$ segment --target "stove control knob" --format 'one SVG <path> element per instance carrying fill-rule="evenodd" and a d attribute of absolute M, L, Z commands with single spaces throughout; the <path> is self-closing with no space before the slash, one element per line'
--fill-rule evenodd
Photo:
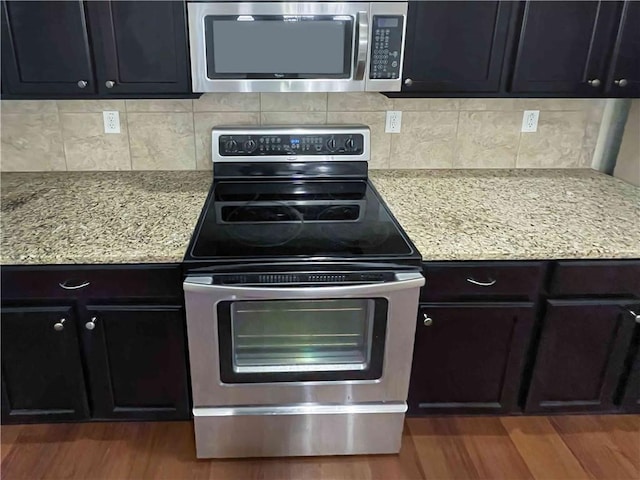
<path fill-rule="evenodd" d="M 231 140 L 226 141 L 224 145 L 225 152 L 235 152 L 237 149 L 237 143 L 236 141 L 231 139 Z"/>
<path fill-rule="evenodd" d="M 345 149 L 348 151 L 352 151 L 356 150 L 356 147 L 355 142 L 353 138 L 348 138 L 345 142 Z"/>
<path fill-rule="evenodd" d="M 337 144 L 336 139 L 332 136 L 327 140 L 326 144 L 327 148 L 330 152 L 334 152 L 337 148 Z"/>
<path fill-rule="evenodd" d="M 251 153 L 255 150 L 257 146 L 255 141 L 252 139 L 250 139 L 244 142 L 244 148 L 247 153 Z"/>

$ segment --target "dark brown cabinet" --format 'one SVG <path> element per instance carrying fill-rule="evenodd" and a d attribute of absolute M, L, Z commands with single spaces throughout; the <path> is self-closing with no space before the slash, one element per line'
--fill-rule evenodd
<path fill-rule="evenodd" d="M 403 92 L 498 92 L 500 80 L 506 49 L 507 36 L 512 8 L 515 4 L 507 1 L 431 1 L 409 3 L 405 58 L 403 70 Z"/>
<path fill-rule="evenodd" d="M 421 304 L 415 340 L 413 365 L 409 395 L 409 413 L 416 414 L 469 413 L 506 413 L 516 409 L 524 364 L 535 316 L 533 305 L 529 303 L 450 303 L 446 304 Z"/>
<path fill-rule="evenodd" d="M 627 375 L 619 387 L 620 403 L 624 412 L 640 412 L 640 315 L 638 305 L 636 305 L 633 310 L 628 313 L 635 318 L 636 323 L 636 327 L 632 344 L 632 354 L 627 358 L 628 370 Z"/>
<path fill-rule="evenodd" d="M 590 300 L 549 300 L 542 324 L 542 330 L 526 406 L 526 412 L 538 412 L 569 411 L 574 412 L 615 410 L 615 393 L 622 378 L 623 366 L 628 353 L 635 321 L 628 311 L 628 302 L 617 300 L 594 299 Z"/>
<path fill-rule="evenodd" d="M 70 306 L 24 307 L 2 308 L 0 321 L 2 332 L 2 423 L 13 423 L 82 420 L 89 417 L 89 412 L 76 327 L 76 319 Z"/>
<path fill-rule="evenodd" d="M 640 2 L 628 0 L 623 4 L 615 42 L 607 84 L 607 94 L 611 96 L 640 97 Z"/>

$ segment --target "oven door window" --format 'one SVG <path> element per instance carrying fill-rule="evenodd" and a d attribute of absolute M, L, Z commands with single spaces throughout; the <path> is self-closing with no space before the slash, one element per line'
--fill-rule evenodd
<path fill-rule="evenodd" d="M 204 18 L 207 64 L 207 74 L 210 79 L 283 79 L 350 78 L 353 41 L 354 18 L 350 16 L 257 16 L 245 15 L 223 16 L 215 15 Z"/>
<path fill-rule="evenodd" d="M 305 381 L 328 381 L 378 379 L 382 374 L 383 359 L 388 306 L 386 299 L 325 299 L 319 300 L 275 300 L 224 302 L 219 305 L 219 342 L 221 379 L 225 383 L 251 383 Z"/>

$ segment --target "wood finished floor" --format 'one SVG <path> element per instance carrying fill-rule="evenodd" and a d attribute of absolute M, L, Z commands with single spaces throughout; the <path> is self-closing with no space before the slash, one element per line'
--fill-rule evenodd
<path fill-rule="evenodd" d="M 14 426 L 2 426 L 1 475 L 2 480 L 29 479 L 212 479 L 216 480 L 239 479 L 363 480 L 440 479 L 607 479 L 640 479 L 640 415 L 611 416 L 499 417 L 408 418 L 406 423 L 400 455 L 232 460 L 195 460 L 193 429 L 191 422 L 69 424 Z"/>

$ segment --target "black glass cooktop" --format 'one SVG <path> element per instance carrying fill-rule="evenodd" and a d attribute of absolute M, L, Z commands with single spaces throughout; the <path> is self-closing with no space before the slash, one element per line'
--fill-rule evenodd
<path fill-rule="evenodd" d="M 326 180 L 248 181 L 219 181 L 214 183 L 200 218 L 184 261 L 195 261 L 237 259 L 294 258 L 306 257 L 338 259 L 351 258 L 407 257 L 416 254 L 415 249 L 406 238 L 370 183 L 365 179 L 344 181 Z"/>

